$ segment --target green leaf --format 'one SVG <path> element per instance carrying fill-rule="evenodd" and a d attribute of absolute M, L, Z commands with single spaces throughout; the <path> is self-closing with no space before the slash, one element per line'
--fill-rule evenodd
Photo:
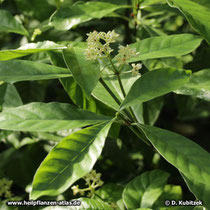
<path fill-rule="evenodd" d="M 68 30 L 77 25 L 88 21 L 92 19 L 99 18 L 101 18 L 107 15 L 120 8 L 125 8 L 129 6 L 123 5 L 119 5 L 103 2 L 85 2 L 87 3 L 82 3 L 74 5 L 68 8 L 63 8 L 57 11 L 51 18 L 49 25 L 53 26 L 57 29 L 60 30 Z"/>
<path fill-rule="evenodd" d="M 4 10 L 0 10 L 0 32 L 11 32 L 19 34 L 28 36 L 28 32 L 27 31 L 20 22 L 17 21 L 8 11 Z"/>
<path fill-rule="evenodd" d="M 87 97 L 89 98 L 94 88 L 95 88 L 100 77 L 100 69 L 98 64 L 96 61 L 94 62 L 86 60 L 84 53 L 84 48 L 72 47 L 74 48 L 67 49 L 63 51 L 63 54 L 66 64 L 70 70 L 73 76 L 76 81 L 81 87 L 85 92 Z"/>
<path fill-rule="evenodd" d="M 108 109 L 102 104 L 94 98 L 91 95 L 90 99 L 87 99 L 85 94 L 81 87 L 77 84 L 73 78 L 74 77 L 67 77 L 69 78 L 64 78 L 60 79 L 60 81 L 64 88 L 67 93 L 71 99 L 74 103 L 76 105 L 80 108 L 82 108 L 86 110 L 100 114 L 106 113 L 106 115 L 109 115 L 110 110 L 106 110 Z M 54 65 L 62 67 L 66 67 L 66 65 L 63 59 L 63 57 L 61 53 L 49 52 L 51 60 Z"/>
<path fill-rule="evenodd" d="M 162 206 L 164 210 L 165 209 L 169 208 L 165 206 L 165 201 L 168 200 L 176 200 L 174 201 L 182 200 L 182 190 L 181 186 L 171 185 L 166 185 L 164 188 L 163 192 L 155 203 L 154 202 L 153 208 L 156 209 L 160 209 L 162 210 Z M 171 207 L 172 209 L 174 208 L 172 207 Z M 180 207 L 176 208 L 179 209 L 179 208 Z"/>
<path fill-rule="evenodd" d="M 189 80 L 190 72 L 191 71 L 177 70 L 173 68 L 162 68 L 164 69 L 159 69 L 146 73 L 135 82 L 131 88 L 121 106 L 122 109 L 128 107 L 128 106 L 148 101 L 152 99 L 170 92 L 182 86 Z"/>
<path fill-rule="evenodd" d="M 59 195 L 67 189 L 76 181 L 82 177 L 89 172 L 93 167 L 96 161 L 100 155 L 104 145 L 106 137 L 110 128 L 112 121 L 107 123 L 107 122 L 97 125 L 80 130 L 68 136 L 59 142 L 51 151 L 42 163 L 39 168 L 35 175 L 30 196 L 31 199 L 36 199 L 41 196 L 46 195 Z"/>
<path fill-rule="evenodd" d="M 96 87 L 93 91 L 92 94 L 94 98 L 95 96 L 95 98 L 111 108 L 117 111 L 119 110 L 119 106 L 116 102 L 105 89 L 102 84 L 98 82 Z M 108 86 L 113 92 L 117 97 L 119 99 L 118 93 L 114 90 L 112 85 L 110 81 L 106 80 L 104 80 L 105 82 Z"/>
<path fill-rule="evenodd" d="M 154 171 L 145 172 L 139 176 L 136 177 L 127 184 L 123 192 L 123 199 L 124 203 L 128 209 L 135 209 L 140 207 L 143 208 L 148 208 L 152 207 L 154 203 L 162 193 L 165 185 L 167 181 L 169 174 L 166 172 L 159 170 L 152 170 Z"/>
<path fill-rule="evenodd" d="M 72 200 L 72 202 L 76 204 L 80 202 L 82 204 L 79 206 L 70 207 L 66 206 L 58 206 L 60 207 L 53 206 L 42 208 L 42 210 L 85 210 L 113 210 L 113 208 L 109 205 L 101 200 L 96 200 L 92 198 L 81 197 L 76 200 Z M 6 210 L 4 209 L 3 209 L 1 210 Z"/>
<path fill-rule="evenodd" d="M 161 3 L 165 3 L 165 0 L 145 0 L 140 4 L 140 8 L 142 8 L 155 4 Z"/>
<path fill-rule="evenodd" d="M 148 38 L 132 44 L 130 46 L 131 48 L 135 48 L 139 54 L 139 55 L 130 59 L 130 62 L 135 62 L 135 61 L 151 59 L 157 58 L 170 57 L 179 56 L 187 54 L 195 50 L 200 44 L 202 40 L 199 36 L 195 36 L 191 34 L 180 34 L 178 35 L 160 36 Z"/>
<path fill-rule="evenodd" d="M 124 98 L 121 89 L 119 85 L 118 80 L 116 75 L 110 75 L 108 74 L 113 74 L 113 73 L 109 68 L 101 66 L 101 69 L 105 75 L 103 78 L 103 79 L 106 84 L 112 91 L 118 99 L 120 101 L 122 101 Z M 117 111 L 119 110 L 119 106 L 116 102 L 105 89 L 101 84 L 102 83 L 98 83 L 92 94 L 94 97 L 113 109 Z M 121 74 L 121 81 L 122 81 L 126 94 L 130 89 L 131 87 L 134 83 L 139 77 L 140 76 L 134 77 L 131 72 L 123 72 L 123 74 Z M 109 75 L 110 76 L 106 76 L 106 74 Z"/>
<path fill-rule="evenodd" d="M 154 125 L 154 124 L 158 118 L 164 103 L 164 97 L 159 97 L 155 98 L 150 101 L 143 103 L 143 108 L 144 112 L 143 110 L 144 121 L 145 123 L 143 124 L 153 125 Z"/>
<path fill-rule="evenodd" d="M 26 105 L 17 107 L 18 108 L 13 108 L 7 109 L 0 114 L 0 129 L 9 130 L 28 131 L 45 132 L 49 132 L 68 129 L 81 127 L 105 121 L 111 118 L 101 115 L 97 115 L 97 114 L 79 109 L 69 104 L 59 103 L 55 102 L 51 103 L 43 103 L 35 102 Z"/>
<path fill-rule="evenodd" d="M 207 101 L 210 101 L 210 69 L 206 69 L 193 73 L 188 83 L 187 83 L 182 87 L 174 92 L 178 94 L 189 95 L 196 96 L 194 97 L 200 98 Z"/>
<path fill-rule="evenodd" d="M 86 95 L 79 85 L 78 85 L 72 77 L 67 77 L 69 78 L 65 78 L 61 79 L 61 82 L 65 90 L 68 94 L 71 99 L 74 103 L 76 105 L 80 108 L 99 114 L 104 114 L 108 116 L 114 116 L 115 114 L 113 110 L 108 107 L 107 107 L 99 101 L 94 98 L 91 95 L 89 99 L 87 99 Z"/>
<path fill-rule="evenodd" d="M 55 79 L 57 78 L 70 77 L 71 75 L 70 71 L 67 69 L 54 66 L 42 63 L 35 62 L 31 61 L 17 60 L 12 60 L 8 61 L 0 61 L 0 80 L 5 82 L 12 83 L 20 81 L 37 80 Z"/>
<path fill-rule="evenodd" d="M 191 192 L 195 195 L 195 197 L 202 201 L 203 201 L 203 205 L 208 208 L 210 207 L 210 202 L 209 198 L 210 194 L 210 185 L 209 183 L 205 183 L 205 184 L 196 179 L 192 178 L 193 177 L 188 177 L 182 173 L 181 174 Z"/>
<path fill-rule="evenodd" d="M 170 6 L 178 8 L 185 16 L 186 18 L 193 28 L 205 38 L 210 45 L 210 23 L 209 19 L 210 15 L 210 4 L 209 0 L 168 0 L 168 2 Z"/>
<path fill-rule="evenodd" d="M 23 104 L 19 94 L 17 91 L 17 90 L 14 85 L 4 83 L 0 85 L 0 110 L 7 108 L 15 107 L 20 106 Z"/>
<path fill-rule="evenodd" d="M 16 58 L 22 57 L 30 54 L 42 52 L 53 50 L 65 49 L 66 47 L 62 45 L 59 45 L 51 41 L 42 41 L 44 42 L 33 43 L 29 43 L 20 47 L 21 48 L 10 50 L 4 50 L 0 51 L 0 61 L 9 60 Z"/>
<path fill-rule="evenodd" d="M 109 205 L 101 200 L 101 201 L 90 198 L 87 198 L 83 197 L 85 198 L 80 198 L 77 200 L 81 201 L 81 206 L 75 208 L 75 209 L 79 209 L 82 210 L 80 209 L 91 210 L 113 210 L 113 208 Z"/>
<path fill-rule="evenodd" d="M 48 22 L 48 19 L 51 14 L 55 11 L 55 7 L 54 7 L 49 3 L 53 0 L 42 1 L 44 0 L 29 0 L 31 1 L 25 0 L 15 0 L 15 4 L 17 8 L 18 12 L 31 20 L 38 20 L 40 24 L 40 22 L 44 21 Z M 58 3 L 58 1 L 56 0 L 55 1 Z M 65 2 L 67 1 L 65 0 L 64 0 Z M 39 24 L 38 26 L 40 26 Z"/>
<path fill-rule="evenodd" d="M 209 182 L 210 178 L 210 154 L 198 145 L 186 138 L 178 134 L 162 129 L 154 127 L 143 125 L 138 125 L 142 130 L 147 138 L 153 145 L 162 156 L 170 163 L 180 170 L 180 171 L 187 179 L 189 186 L 195 195 L 200 197 L 196 197 L 204 202 L 205 207 L 210 208 L 209 196 L 210 198 L 210 186 Z"/>
<path fill-rule="evenodd" d="M 124 187 L 121 185 L 112 183 L 108 183 L 110 184 L 107 184 L 103 186 L 98 190 L 97 189 L 95 199 L 97 199 L 97 195 L 104 201 L 108 203 L 115 203 L 122 198 L 122 194 Z"/>

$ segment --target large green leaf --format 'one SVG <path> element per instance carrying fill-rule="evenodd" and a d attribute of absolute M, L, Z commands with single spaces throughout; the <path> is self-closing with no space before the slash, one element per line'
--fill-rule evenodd
<path fill-rule="evenodd" d="M 0 61 L 0 81 L 3 81 L 7 82 L 12 83 L 20 81 L 36 80 L 40 80 L 53 79 L 67 77 L 71 76 L 71 74 L 69 70 L 65 68 L 62 68 L 42 63 L 20 60 L 11 60 L 7 61 Z"/>
<path fill-rule="evenodd" d="M 170 6 L 175 7 L 176 7 L 184 14 L 188 21 L 194 29 L 204 37 L 210 45 L 210 23 L 209 19 L 210 15 L 210 1 L 208 0 L 168 0 Z"/>
<path fill-rule="evenodd" d="M 16 58 L 22 57 L 30 54 L 42 52 L 53 50 L 65 49 L 66 47 L 62 45 L 59 45 L 51 41 L 42 41 L 44 42 L 33 43 L 29 43 L 20 47 L 21 48 L 10 50 L 4 50 L 0 51 L 0 61 L 9 60 Z"/>
<path fill-rule="evenodd" d="M 100 68 L 97 62 L 94 62 L 86 60 L 84 53 L 84 48 L 72 47 L 74 48 L 67 49 L 63 51 L 63 53 L 66 64 L 70 70 L 74 78 L 78 84 L 82 87 L 85 92 L 87 97 L 89 98 L 94 88 L 95 88 L 100 77 Z"/>
<path fill-rule="evenodd" d="M 175 91 L 175 93 L 180 94 L 186 95 L 190 95 L 203 99 L 207 101 L 210 101 L 210 69 L 205 69 L 194 73 L 193 73 L 188 83 L 187 83 L 182 87 L 179 89 Z"/>
<path fill-rule="evenodd" d="M 178 70 L 171 68 L 162 68 L 164 69 L 159 69 L 146 73 L 135 82 L 131 88 L 121 106 L 121 108 L 124 108 L 129 106 L 132 105 L 151 100 L 152 99 L 170 92 L 177 89 L 185 84 L 189 79 L 190 75 L 190 71 Z"/>
<path fill-rule="evenodd" d="M 124 203 L 128 209 L 135 209 L 140 207 L 143 208 L 148 208 L 152 207 L 154 203 L 162 193 L 166 184 L 169 174 L 166 172 L 159 170 L 152 170 L 154 171 L 145 172 L 139 176 L 136 177 L 127 184 L 123 192 L 123 199 Z"/>
<path fill-rule="evenodd" d="M 86 22 L 92 19 L 97 18 L 101 18 L 107 15 L 120 8 L 124 8 L 128 6 L 120 5 L 119 5 L 103 2 L 85 2 L 87 3 L 82 3 L 74 5 L 68 8 L 63 8 L 59 10 L 52 16 L 49 24 L 59 30 L 68 30 L 77 25 L 81 23 Z"/>
<path fill-rule="evenodd" d="M 155 98 L 147 102 L 143 103 L 143 108 L 144 112 L 143 110 L 144 121 L 145 123 L 143 124 L 153 125 L 154 125 L 154 124 L 158 118 L 159 115 L 164 103 L 164 97 L 158 97 L 156 98 Z"/>
<path fill-rule="evenodd" d="M 148 139 L 162 156 L 170 163 L 180 170 L 180 171 L 186 178 L 189 186 L 198 199 L 202 200 L 206 208 L 210 208 L 209 196 L 210 198 L 210 187 L 209 183 L 210 177 L 210 154 L 198 145 L 186 138 L 178 134 L 162 129 L 154 127 L 143 125 L 139 125 L 139 126 L 145 134 Z"/>
<path fill-rule="evenodd" d="M 17 91 L 17 90 L 14 85 L 5 83 L 1 84 L 0 85 L 0 110 L 7 108 L 21 106 L 23 104 L 19 94 Z"/>
<path fill-rule="evenodd" d="M 28 36 L 28 32 L 27 31 L 20 22 L 17 21 L 8 11 L 4 10 L 0 10 L 0 32 L 11 32 L 19 34 Z"/>
<path fill-rule="evenodd" d="M 165 3 L 165 0 L 145 0 L 140 4 L 140 8 L 148 7 L 149 6 L 153 4 L 164 3 Z"/>
<path fill-rule="evenodd" d="M 96 196 L 93 197 L 96 199 L 98 198 L 98 196 L 104 201 L 108 203 L 115 203 L 119 200 L 122 199 L 122 194 L 124 187 L 123 185 L 116 184 L 112 183 L 108 183 L 110 184 L 107 184 L 103 186 L 98 190 L 96 192 Z"/>
<path fill-rule="evenodd" d="M 181 186 L 171 185 L 166 185 L 164 188 L 163 192 L 160 196 L 156 201 L 153 206 L 154 209 L 163 210 L 165 209 L 166 210 L 169 208 L 171 208 L 173 209 L 172 205 L 171 207 L 166 207 L 165 202 L 167 200 L 171 201 L 172 200 L 179 201 L 177 200 L 182 200 L 182 190 Z M 179 210 L 180 207 L 176 207 L 178 208 L 176 208 L 174 209 Z"/>
<path fill-rule="evenodd" d="M 36 199 L 43 195 L 59 195 L 67 189 L 76 181 L 82 177 L 90 171 L 94 165 L 96 161 L 100 155 L 104 145 L 106 137 L 110 128 L 112 121 L 111 122 L 107 122 L 97 125 L 80 130 L 68 136 L 59 142 L 51 151 L 42 163 L 39 168 L 35 175 L 32 187 L 33 187 L 30 197 L 32 199 Z"/>
<path fill-rule="evenodd" d="M 210 192 L 210 183 L 206 183 L 204 184 L 198 180 L 194 179 L 190 177 L 188 177 L 185 175 L 181 173 L 182 176 L 187 184 L 188 187 L 195 196 L 195 197 L 200 199 L 203 203 L 203 205 L 209 208 L 210 206 L 210 202 L 209 198 Z"/>
<path fill-rule="evenodd" d="M 11 108 L 7 109 L 0 114 L 0 129 L 11 130 L 28 131 L 47 132 L 70 129 L 71 128 L 75 128 L 82 127 L 88 125 L 94 124 L 105 121 L 110 119 L 110 118 L 102 115 L 98 115 L 94 113 L 75 108 L 75 107 L 69 104 L 59 103 L 55 102 L 51 103 L 43 103 L 35 102 L 27 105 L 16 107 L 18 108 Z"/>
<path fill-rule="evenodd" d="M 152 59 L 157 58 L 170 57 L 184 55 L 189 53 L 195 50 L 200 44 L 202 40 L 203 39 L 198 36 L 197 36 L 190 34 L 178 34 L 180 35 L 175 35 L 163 36 L 153 37 L 141 40 L 141 41 L 131 44 L 130 47 L 135 48 L 139 54 L 139 55 L 130 59 L 130 63 L 131 62 L 142 60 Z"/>

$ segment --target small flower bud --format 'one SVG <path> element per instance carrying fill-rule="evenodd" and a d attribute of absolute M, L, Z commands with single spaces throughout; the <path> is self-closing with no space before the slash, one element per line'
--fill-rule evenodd
<path fill-rule="evenodd" d="M 140 75 L 139 71 L 142 67 L 142 64 L 141 63 L 135 64 L 133 63 L 131 64 L 132 68 L 132 74 L 133 76 L 137 76 Z"/>
<path fill-rule="evenodd" d="M 117 57 L 117 61 L 118 61 L 116 65 L 119 66 L 124 64 L 128 64 L 128 60 L 132 57 L 134 57 L 138 55 L 140 53 L 136 52 L 136 49 L 134 49 L 127 45 L 128 46 L 125 46 L 119 45 L 118 55 L 115 57 Z"/>
<path fill-rule="evenodd" d="M 73 194 L 74 196 L 80 192 L 79 186 L 77 185 L 75 185 L 70 188 L 73 190 Z"/>

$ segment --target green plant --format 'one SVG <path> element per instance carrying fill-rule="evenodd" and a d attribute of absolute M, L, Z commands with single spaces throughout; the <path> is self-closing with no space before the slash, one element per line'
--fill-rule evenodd
<path fill-rule="evenodd" d="M 162 157 L 180 172 L 179 178 L 183 178 L 188 187 L 186 199 L 197 199 L 203 202 L 203 208 L 210 208 L 210 154 L 196 143 L 181 135 L 168 130 L 154 126 L 157 121 L 163 107 L 169 107 L 173 96 L 177 102 L 176 108 L 182 118 L 205 118 L 210 116 L 209 107 L 210 75 L 209 63 L 200 53 L 207 52 L 209 56 L 210 24 L 208 20 L 210 15 L 210 3 L 206 0 L 167 0 L 133 0 L 131 5 L 126 0 L 115 4 L 104 1 L 89 1 L 85 2 L 69 1 L 46 1 L 43 5 L 43 9 L 36 13 L 27 7 L 27 1 L 16 0 L 15 4 L 22 13 L 16 19 L 6 10 L 0 10 L 0 16 L 3 20 L 0 24 L 0 30 L 6 33 L 12 32 L 18 34 L 19 43 L 27 42 L 17 49 L 3 49 L 0 53 L 0 125 L 3 148 L 0 155 L 3 160 L 0 164 L 2 181 L 8 176 L 10 180 L 8 190 L 12 182 L 27 192 L 17 193 L 20 198 L 27 198 L 28 194 L 30 199 L 72 199 L 79 194 L 91 198 L 79 198 L 83 209 L 192 209 L 192 206 L 178 206 L 165 207 L 164 200 L 182 200 L 182 187 L 172 182 L 167 183 L 169 176 L 173 178 L 167 163 L 161 164 Z M 15 158 L 21 161 L 23 171 L 31 168 L 21 180 L 21 174 L 13 175 L 15 168 L 9 166 Z M 106 152 L 119 152 L 119 159 L 113 172 L 112 161 L 102 152 L 106 146 Z M 102 171 L 114 174 L 115 183 L 105 182 Z M 147 161 L 149 170 L 143 169 L 142 164 Z M 109 18 L 112 18 L 114 26 L 108 27 Z M 100 26 L 102 20 L 107 21 L 106 28 Z M 97 169 L 102 175 L 92 170 L 97 161 Z M 88 187 L 84 188 L 81 178 L 85 179 Z M 0 195 L 2 200 L 6 201 L 7 191 L 4 197 Z M 32 189 L 28 189 L 33 176 Z M 200 34 L 195 35 L 190 26 Z M 45 20 L 52 14 L 48 24 Z M 39 40 L 34 44 L 27 41 Z M 6 43 L 6 37 L 0 37 Z M 125 170 L 125 174 L 121 175 L 121 170 Z M 51 79 L 59 79 L 58 83 Z M 56 13 L 51 12 L 57 7 Z M 6 6 L 6 0 L 1 4 Z M 87 196 L 86 191 L 90 191 Z"/>

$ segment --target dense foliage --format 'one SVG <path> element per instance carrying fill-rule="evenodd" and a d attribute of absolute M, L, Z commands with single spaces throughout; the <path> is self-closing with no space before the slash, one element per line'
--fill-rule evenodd
<path fill-rule="evenodd" d="M 210 0 L 106 0 L 88 1 L 66 0 L 0 0 L 0 137 L 0 209 L 121 209 L 160 209 L 185 210 L 210 209 L 210 145 L 209 141 L 210 93 Z M 82 202 L 80 207 L 8 206 L 7 201 L 37 200 L 68 201 L 77 199 Z M 166 200 L 173 201 L 202 201 L 203 206 L 167 206 Z"/>

